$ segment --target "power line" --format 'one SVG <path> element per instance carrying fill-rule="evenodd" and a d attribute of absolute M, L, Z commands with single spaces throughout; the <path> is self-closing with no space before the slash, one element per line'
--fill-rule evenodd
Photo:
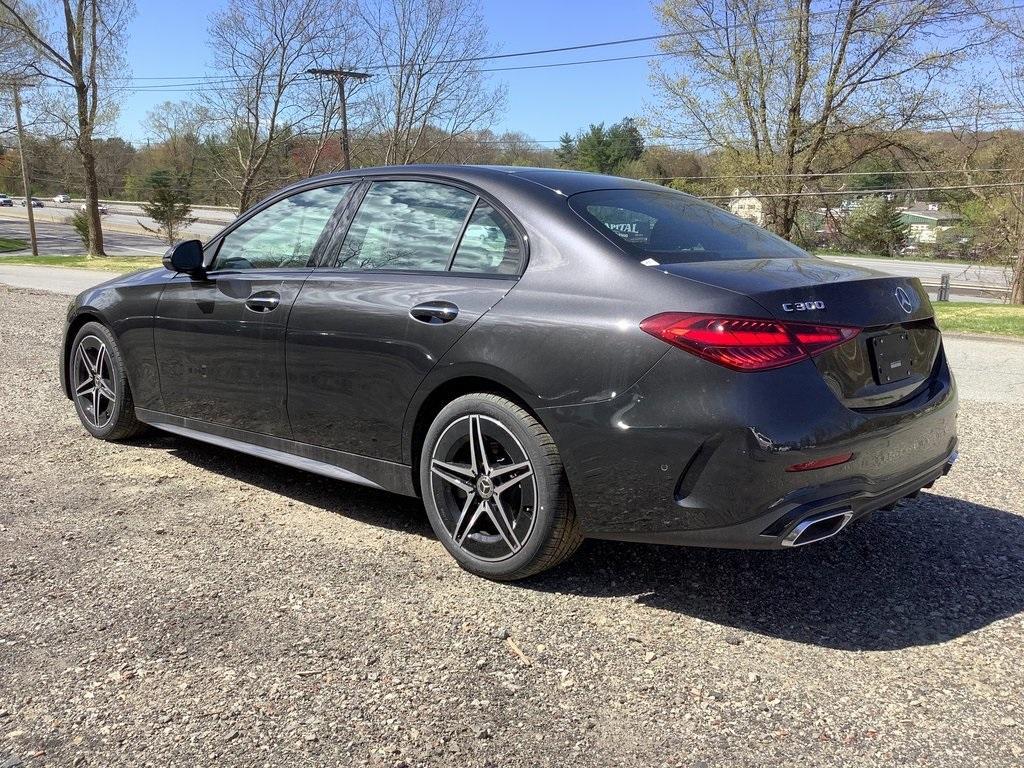
<path fill-rule="evenodd" d="M 750 180 L 786 178 L 816 178 L 845 177 L 930 174 L 937 175 L 979 173 L 1013 173 L 1024 172 L 1024 168 L 981 168 L 977 169 L 932 169 L 910 170 L 895 170 L 793 173 L 786 174 L 780 173 L 754 174 L 730 174 L 714 176 L 694 175 L 690 176 L 650 177 L 641 177 L 642 181 L 665 181 L 682 180 L 713 181 L 735 179 L 746 179 Z"/>
<path fill-rule="evenodd" d="M 747 21 L 738 21 L 713 27 L 706 27 L 659 34 L 532 50 L 420 62 L 405 62 L 397 64 L 368 64 L 361 69 L 368 70 L 386 70 L 417 66 L 428 66 L 473 63 L 608 47 L 684 37 L 694 37 L 711 32 L 750 28 L 782 22 L 796 18 L 799 14 L 791 13 L 759 20 L 755 23 Z M 159 89 L 163 86 L 180 89 L 167 92 L 180 92 L 191 90 L 194 86 L 212 83 L 243 82 L 251 78 L 240 76 L 208 75 L 188 76 L 134 76 L 125 79 L 133 81 L 164 81 L 148 85 L 137 86 L 139 90 Z M 675 55 L 669 52 L 653 53 L 525 66 L 490 68 L 482 71 L 510 71 L 619 61 Z M 842 6 L 811 12 L 809 18 L 829 16 L 841 11 Z M 895 5 L 905 5 L 906 0 L 882 0 L 871 7 L 880 8 Z M 993 12 L 1024 9 L 1024 4 L 1016 4 L 989 9 Z M 818 36 L 829 36 L 831 33 L 818 33 Z M 957 34 L 962 36 L 963 29 Z"/>
<path fill-rule="evenodd" d="M 759 199 L 768 198 L 814 197 L 841 195 L 848 196 L 856 194 L 870 196 L 876 196 L 886 194 L 898 194 L 916 192 L 967 190 L 990 188 L 1024 187 L 1024 181 L 1020 182 L 999 182 L 968 185 L 956 185 L 877 189 L 857 191 L 836 191 L 776 193 L 758 194 L 753 196 Z M 718 195 L 714 196 L 698 196 L 702 199 L 711 201 L 716 200 L 730 200 L 735 199 L 735 195 Z"/>

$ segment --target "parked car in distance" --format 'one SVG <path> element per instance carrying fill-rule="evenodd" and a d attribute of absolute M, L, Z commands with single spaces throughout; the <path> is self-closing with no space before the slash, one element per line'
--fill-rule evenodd
<path fill-rule="evenodd" d="M 687 194 L 634 180 L 561 170 L 460 166 L 409 166 L 349 171 L 301 181 L 252 207 L 205 244 L 190 239 L 167 250 L 163 269 L 127 275 L 81 293 L 68 309 L 60 377 L 86 431 L 103 440 L 125 439 L 147 425 L 330 477 L 421 498 L 438 540 L 464 569 L 492 579 L 526 578 L 569 557 L 585 537 L 699 546 L 782 550 L 828 539 L 871 511 L 891 508 L 948 473 L 955 459 L 957 395 L 929 298 L 919 281 L 816 258 L 759 227 Z M 97 474 L 109 457 L 98 452 Z"/>
<path fill-rule="evenodd" d="M 4 194 L 0 194 L 0 207 L 13 207 L 13 201 L 8 195 Z"/>
<path fill-rule="evenodd" d="M 53 198 L 53 202 L 60 203 L 71 203 L 71 197 L 67 194 L 59 194 Z"/>
<path fill-rule="evenodd" d="M 40 199 L 32 197 L 31 199 L 31 206 L 35 208 L 40 208 L 45 207 L 43 203 Z M 28 202 L 26 198 L 19 198 L 19 204 L 23 207 L 27 207 L 27 202 Z"/>

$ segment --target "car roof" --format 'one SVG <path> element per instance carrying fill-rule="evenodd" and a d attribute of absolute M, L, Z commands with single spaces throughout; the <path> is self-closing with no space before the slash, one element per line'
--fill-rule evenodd
<path fill-rule="evenodd" d="M 408 165 L 364 168 L 321 175 L 317 179 L 365 177 L 402 174 L 434 176 L 484 184 L 488 182 L 501 184 L 520 179 L 567 196 L 581 192 L 602 189 L 616 189 L 633 188 L 665 191 L 664 187 L 641 181 L 615 176 L 573 170 L 519 166 L 432 164 L 412 164 Z"/>

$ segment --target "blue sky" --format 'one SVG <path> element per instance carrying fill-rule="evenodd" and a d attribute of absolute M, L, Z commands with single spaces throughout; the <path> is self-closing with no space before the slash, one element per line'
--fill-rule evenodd
<path fill-rule="evenodd" d="M 647 60 L 639 60 L 547 69 L 494 73 L 494 82 L 504 82 L 508 88 L 508 107 L 497 128 L 520 130 L 539 140 L 557 139 L 566 130 L 573 132 L 593 122 L 614 122 L 626 116 L 640 116 L 649 93 Z M 659 30 L 649 0 L 483 0 L 483 9 L 491 39 L 504 53 L 658 34 Z M 221 3 L 217 0 L 137 0 L 138 12 L 130 30 L 126 57 L 134 77 L 190 76 L 208 74 L 207 19 Z M 116 132 L 133 141 L 145 140 L 142 124 L 148 109 L 165 100 L 177 100 L 188 94 L 147 92 L 132 94 L 123 102 Z M 531 64 L 654 52 L 655 43 L 639 43 L 600 49 L 504 60 L 500 65 Z"/>

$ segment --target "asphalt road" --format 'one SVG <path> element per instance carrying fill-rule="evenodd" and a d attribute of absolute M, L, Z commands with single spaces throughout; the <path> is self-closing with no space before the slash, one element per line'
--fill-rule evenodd
<path fill-rule="evenodd" d="M 287 765 L 322 766 L 517 768 L 844 766 L 1019 767 L 1024 759 L 1021 659 L 1024 655 L 1024 440 L 1024 405 L 1004 382 L 1024 380 L 1024 347 L 957 339 L 949 348 L 961 376 L 961 458 L 951 475 L 892 512 L 878 514 L 824 543 L 789 552 L 739 552 L 588 542 L 568 564 L 520 584 L 496 584 L 463 573 L 436 542 L 418 502 L 318 477 L 159 432 L 127 443 L 104 443 L 87 436 L 53 380 L 64 298 L 0 287 L 0 410 L 6 415 L 0 443 L 0 766 Z"/>
<path fill-rule="evenodd" d="M 977 298 L 983 300 L 1000 298 L 1001 294 L 985 295 L 982 289 L 986 287 L 1004 288 L 1009 284 L 1010 272 L 1009 268 L 921 261 L 830 256 L 829 260 L 868 267 L 889 274 L 921 278 L 934 298 L 937 291 L 936 286 L 943 274 L 949 274 L 954 285 L 953 294 L 956 298 Z M 105 243 L 110 254 L 162 254 L 166 246 L 156 236 L 146 233 L 140 225 L 140 221 L 152 229 L 157 225 L 151 220 L 135 213 L 122 213 L 115 210 L 103 217 Z M 35 209 L 41 252 L 48 254 L 76 254 L 82 251 L 80 239 L 65 219 L 70 213 L 67 205 L 49 204 L 51 208 Z M 16 206 L 0 209 L 0 234 L 28 240 L 28 230 L 25 210 Z M 211 237 L 234 217 L 216 210 L 218 223 L 198 222 L 190 228 L 190 235 L 203 239 Z"/>
<path fill-rule="evenodd" d="M 68 222 L 75 208 L 71 206 L 50 203 L 41 209 L 34 209 L 34 215 L 37 226 L 44 225 L 49 227 L 48 233 L 56 239 L 53 244 L 65 248 L 72 248 L 76 252 L 81 253 L 81 242 Z M 103 217 L 105 242 L 109 236 L 115 243 L 120 235 L 142 238 L 151 247 L 162 242 L 156 235 L 147 233 L 142 225 L 154 230 L 158 227 L 153 220 L 139 213 L 122 213 L 116 208 Z M 16 206 L 0 208 L 0 233 L 5 232 L 7 227 L 20 222 L 26 240 L 28 234 L 26 209 Z M 188 234 L 201 239 L 206 239 L 220 231 L 227 222 L 219 223 L 197 222 L 189 227 Z M 69 252 L 63 250 L 47 252 Z"/>
<path fill-rule="evenodd" d="M 80 255 L 83 251 L 82 241 L 70 225 L 36 218 L 36 227 L 40 253 L 44 255 L 55 255 L 59 254 Z M 153 235 L 121 232 L 113 229 L 106 229 L 104 233 L 105 247 L 109 255 L 125 255 L 134 256 L 163 254 L 167 245 Z M 13 218 L 6 213 L 11 209 L 0 209 L 4 211 L 0 216 L 0 236 L 15 238 L 29 242 L 29 232 L 27 220 L 23 218 Z"/>

